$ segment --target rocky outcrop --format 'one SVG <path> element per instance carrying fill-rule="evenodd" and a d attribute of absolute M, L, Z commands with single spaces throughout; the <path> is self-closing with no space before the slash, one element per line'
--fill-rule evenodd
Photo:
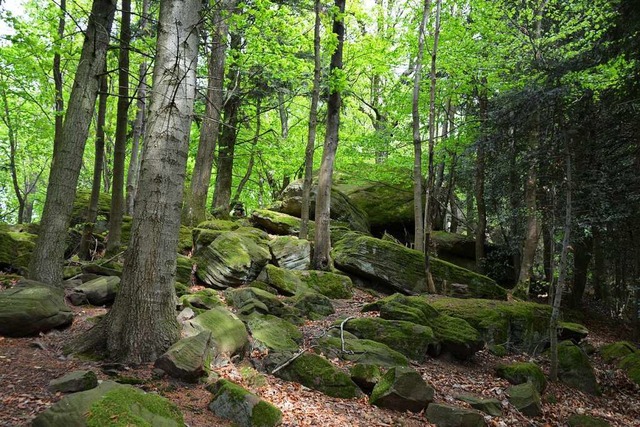
<path fill-rule="evenodd" d="M 419 294 L 427 291 L 426 280 L 424 269 L 424 254 L 389 241 L 382 240 L 356 233 L 346 233 L 334 246 L 332 253 L 336 267 L 341 270 L 366 280 L 370 280 L 387 288 L 391 292 L 399 292 L 407 294 Z M 459 297 L 502 299 L 506 299 L 506 291 L 489 278 L 432 257 L 431 259 L 432 276 L 446 294 L 452 293 Z"/>
<path fill-rule="evenodd" d="M 252 348 L 260 351 L 297 351 L 302 342 L 303 336 L 296 326 L 289 322 L 273 315 L 265 315 L 257 313 L 253 313 L 243 318 L 250 333 L 252 338 Z"/>
<path fill-rule="evenodd" d="M 197 382 L 199 378 L 207 374 L 213 356 L 212 339 L 212 335 L 211 331 L 207 330 L 201 332 L 196 335 L 179 340 L 174 344 L 162 355 L 155 362 L 155 367 L 161 369 L 171 376 L 189 382 Z"/>
<path fill-rule="evenodd" d="M 27 273 L 32 252 L 34 248 L 37 237 L 36 235 L 24 232 L 6 231 L 0 229 L 0 270 L 9 272 L 18 273 L 24 275 Z"/>
<path fill-rule="evenodd" d="M 600 350 L 600 353 L 606 362 L 614 364 L 625 372 L 632 381 L 639 385 L 640 385 L 640 351 L 632 343 L 624 341 L 618 342 L 603 346 Z"/>
<path fill-rule="evenodd" d="M 306 270 L 310 267 L 311 245 L 308 240 L 300 239 L 294 236 L 278 236 L 268 243 L 273 257 L 274 264 L 279 267 L 290 270 Z"/>
<path fill-rule="evenodd" d="M 270 264 L 266 266 L 258 277 L 259 280 L 273 287 L 280 293 L 284 295 L 292 295 L 303 292 L 313 291 L 332 299 L 344 299 L 351 298 L 353 294 L 353 285 L 351 279 L 347 276 L 330 272 L 310 270 L 304 271 L 299 271 L 282 269 Z"/>
<path fill-rule="evenodd" d="M 470 394 L 462 394 L 457 396 L 456 395 L 456 399 L 467 403 L 473 408 L 492 416 L 502 416 L 502 407 L 501 403 L 498 399 L 492 398 L 488 398 L 475 396 Z"/>
<path fill-rule="evenodd" d="M 274 427 L 280 425 L 282 421 L 282 414 L 280 410 L 272 404 L 261 399 L 257 396 L 238 385 L 228 380 L 221 379 L 207 388 L 213 395 L 209 408 L 213 413 L 222 418 L 232 421 L 234 425 L 241 427 Z"/>
<path fill-rule="evenodd" d="M 369 399 L 370 403 L 376 406 L 402 411 L 420 412 L 433 400 L 434 392 L 433 388 L 423 380 L 421 375 L 412 368 L 404 367 L 392 367 L 387 372 L 375 386 Z"/>
<path fill-rule="evenodd" d="M 203 331 L 207 331 L 211 332 L 211 341 L 217 355 L 222 353 L 232 355 L 240 352 L 248 345 L 248 334 L 244 323 L 233 313 L 223 307 L 216 307 L 203 313 L 192 319 L 185 322 L 184 327 L 184 334 L 188 336 L 198 335 Z"/>
<path fill-rule="evenodd" d="M 64 294 L 62 290 L 34 281 L 23 279 L 14 287 L 0 292 L 0 335 L 18 337 L 33 335 L 53 329 L 67 326 L 72 323 L 73 314 L 64 301 Z"/>

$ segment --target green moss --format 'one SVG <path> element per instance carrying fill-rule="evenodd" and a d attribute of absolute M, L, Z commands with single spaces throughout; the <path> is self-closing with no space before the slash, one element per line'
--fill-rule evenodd
<path fill-rule="evenodd" d="M 408 366 L 408 359 L 402 354 L 379 342 L 367 339 L 358 339 L 354 337 L 348 337 L 352 334 L 346 332 L 344 342 L 344 352 L 342 351 L 343 341 L 340 337 L 330 336 L 324 337 L 318 340 L 318 348 L 327 358 L 331 359 L 338 358 L 343 360 L 386 367 L 399 366 Z"/>
<path fill-rule="evenodd" d="M 441 282 L 446 294 L 450 294 L 453 289 L 443 284 L 463 284 L 468 286 L 467 292 L 467 296 L 474 298 L 480 298 L 506 300 L 507 294 L 506 290 L 498 285 L 494 280 L 488 277 L 463 268 L 443 260 L 436 258 L 431 258 L 431 268 L 433 277 L 437 282 Z"/>
<path fill-rule="evenodd" d="M 143 393 L 133 388 L 114 389 L 106 393 L 103 398 L 91 405 L 87 419 L 87 427 L 120 426 L 147 426 L 151 427 L 162 426 L 182 426 L 184 422 L 183 417 L 178 408 L 168 400 L 157 395 Z"/>
<path fill-rule="evenodd" d="M 0 266 L 4 267 L 9 266 L 21 273 L 26 274 L 27 272 L 32 253 L 35 247 L 37 236 L 33 234 L 9 231 L 7 232 L 0 232 Z"/>
<path fill-rule="evenodd" d="M 228 220 L 214 219 L 215 220 L 210 220 L 202 222 L 203 223 L 198 224 L 196 228 L 201 229 L 213 230 L 228 231 L 234 230 L 240 227 L 238 224 L 232 221 Z"/>
<path fill-rule="evenodd" d="M 610 425 L 607 421 L 594 417 L 587 415 L 574 414 L 566 420 L 569 427 L 609 427 Z"/>
<path fill-rule="evenodd" d="M 532 382 L 539 393 L 542 393 L 546 387 L 547 381 L 540 367 L 533 363 L 529 362 L 518 362 L 510 364 L 498 366 L 496 370 L 498 376 L 507 380 L 512 384 L 516 385 L 528 382 Z"/>
<path fill-rule="evenodd" d="M 253 225 L 266 229 L 275 234 L 286 235 L 297 235 L 299 232 L 301 221 L 300 219 L 293 216 L 265 209 L 257 209 L 252 212 L 250 219 Z"/>
<path fill-rule="evenodd" d="M 212 309 L 214 307 L 218 306 L 222 306 L 223 304 L 215 290 L 206 288 L 196 292 L 192 294 L 187 294 L 180 297 L 180 302 L 184 307 L 188 307 L 206 310 Z"/>
<path fill-rule="evenodd" d="M 344 275 L 321 271 L 304 271 L 299 273 L 300 277 L 306 285 L 315 291 L 331 299 L 347 299 L 353 297 L 353 285 L 350 278 Z"/>
<path fill-rule="evenodd" d="M 240 374 L 244 382 L 248 384 L 252 387 L 262 387 L 268 384 L 265 376 L 252 367 L 246 365 L 244 366 L 240 366 L 239 369 Z"/>
<path fill-rule="evenodd" d="M 251 422 L 253 426 L 258 427 L 268 427 L 275 426 L 280 424 L 282 419 L 282 414 L 280 410 L 273 405 L 262 400 L 253 407 L 253 410 L 251 416 Z"/>
<path fill-rule="evenodd" d="M 75 202 L 73 204 L 71 219 L 71 226 L 86 222 L 87 214 L 91 196 L 91 190 L 77 190 Z M 111 206 L 111 198 L 109 194 L 101 191 L 98 201 L 98 209 L 97 211 L 98 219 L 104 219 L 108 220 Z"/>
<path fill-rule="evenodd" d="M 488 350 L 494 355 L 498 357 L 503 357 L 505 356 L 509 353 L 504 345 L 490 345 L 489 347 L 488 345 Z"/>
<path fill-rule="evenodd" d="M 294 271 L 280 268 L 268 263 L 260 274 L 259 279 L 278 290 L 282 295 L 294 295 L 302 284 L 302 282 L 298 276 Z"/>
<path fill-rule="evenodd" d="M 640 352 L 637 351 L 628 355 L 621 360 L 619 364 L 619 367 L 624 370 L 630 379 L 637 384 L 640 385 Z"/>
<path fill-rule="evenodd" d="M 558 363 L 559 377 L 562 382 L 585 392 L 596 395 L 600 394 L 594 371 L 590 363 L 588 358 L 581 348 L 577 346 L 570 341 L 562 341 L 558 346 Z"/>
<path fill-rule="evenodd" d="M 192 233 L 191 229 L 183 225 L 180 226 L 179 237 L 178 252 L 182 254 L 187 254 L 191 251 L 193 246 Z"/>
<path fill-rule="evenodd" d="M 287 321 L 271 315 L 262 315 L 255 313 L 245 319 L 246 324 L 253 338 L 253 345 L 261 349 L 281 351 L 297 351 L 302 341 L 302 334 L 295 325 Z"/>
<path fill-rule="evenodd" d="M 174 287 L 175 287 L 176 295 L 179 297 L 189 293 L 189 286 L 183 283 L 177 282 L 175 282 Z"/>
<path fill-rule="evenodd" d="M 618 362 L 627 356 L 635 352 L 636 351 L 635 347 L 632 343 L 625 341 L 621 341 L 606 345 L 605 345 L 600 349 L 600 353 L 603 359 L 608 363 L 614 363 Z"/>

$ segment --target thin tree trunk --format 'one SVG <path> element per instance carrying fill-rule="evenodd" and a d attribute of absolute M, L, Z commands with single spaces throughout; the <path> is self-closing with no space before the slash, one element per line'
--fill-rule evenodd
<path fill-rule="evenodd" d="M 478 141 L 476 157 L 475 195 L 478 219 L 475 238 L 475 249 L 476 267 L 479 272 L 483 272 L 484 270 L 486 233 L 487 223 L 486 205 L 484 197 L 485 177 L 485 152 L 486 136 L 488 132 L 487 126 L 488 118 L 488 99 L 486 86 L 487 82 L 486 77 L 483 77 L 480 82 L 481 87 L 478 88 L 479 113 L 481 125 L 481 134 Z"/>
<path fill-rule="evenodd" d="M 205 102 L 205 115 L 201 126 L 199 143 L 191 182 L 191 186 L 185 206 L 185 223 L 194 226 L 206 219 L 206 204 L 210 183 L 216 148 L 220 130 L 220 118 L 224 102 L 223 89 L 227 40 L 229 29 L 228 19 L 230 13 L 236 9 L 237 0 L 224 0 L 216 3 L 214 12 L 211 48 L 208 65 L 208 79 L 207 96 Z"/>
<path fill-rule="evenodd" d="M 425 194 L 425 225 L 424 240 L 425 262 L 425 270 L 428 292 L 433 293 L 437 292 L 431 273 L 431 267 L 429 251 L 432 227 L 431 213 L 433 208 L 433 204 L 434 172 L 433 159 L 434 155 L 435 133 L 435 118 L 436 70 L 437 51 L 440 31 L 440 19 L 442 0 L 437 0 L 436 5 L 435 27 L 434 34 L 434 43 L 431 56 L 430 91 L 429 124 L 429 141 L 428 164 L 428 176 Z"/>
<path fill-rule="evenodd" d="M 124 180 L 129 101 L 129 48 L 131 36 L 130 24 L 131 16 L 131 0 L 122 0 L 122 14 L 120 32 L 118 94 L 113 170 L 113 174 L 108 241 L 106 254 L 114 254 L 119 250 L 121 243 L 121 231 L 124 212 Z"/>
<path fill-rule="evenodd" d="M 321 4 L 320 0 L 315 0 L 314 5 L 315 20 L 314 25 L 314 71 L 311 103 L 309 115 L 308 137 L 305 152 L 305 163 L 301 212 L 301 225 L 299 235 L 301 239 L 308 239 L 308 230 L 312 180 L 314 155 L 317 124 L 317 112 L 319 99 L 321 70 L 320 33 L 321 18 L 320 14 L 321 8 Z"/>
<path fill-rule="evenodd" d="M 79 257 L 84 260 L 88 260 L 91 258 L 90 249 L 90 245 L 94 227 L 97 217 L 99 198 L 101 186 L 101 178 L 104 159 L 104 142 L 105 134 L 104 129 L 107 105 L 108 91 L 107 77 L 106 73 L 101 77 L 100 94 L 98 104 L 98 113 L 96 126 L 95 149 L 95 155 L 92 188 L 87 215 L 80 244 Z"/>
<path fill-rule="evenodd" d="M 61 61 L 60 48 L 64 34 L 66 18 L 66 0 L 60 0 L 60 14 L 58 23 L 57 34 L 58 39 L 55 44 L 57 48 L 54 54 L 53 65 L 53 71 L 55 98 L 55 119 L 54 148 L 59 145 L 62 137 L 62 132 L 64 116 L 63 83 L 61 68 Z"/>
<path fill-rule="evenodd" d="M 247 169 L 244 175 L 239 183 L 235 193 L 232 199 L 235 202 L 239 202 L 241 194 L 246 184 L 249 180 L 251 176 L 253 170 L 255 154 L 255 148 L 257 144 L 260 137 L 261 131 L 261 116 L 262 112 L 261 103 L 261 99 L 259 96 L 256 100 L 256 125 L 255 130 L 254 137 L 251 144 L 251 149 L 250 158 L 248 164 Z"/>
<path fill-rule="evenodd" d="M 49 178 L 46 201 L 44 206 L 39 237 L 32 256 L 30 266 L 30 278 L 56 286 L 61 283 L 68 224 L 69 224 L 77 183 L 82 162 L 82 157 L 99 87 L 99 80 L 104 68 L 106 51 L 109 43 L 109 34 L 115 11 L 115 0 L 94 0 L 80 59 L 64 122 L 60 144 L 55 148 Z"/>
<path fill-rule="evenodd" d="M 288 113 L 285 103 L 284 95 L 280 90 L 278 93 L 278 109 L 281 125 L 281 137 L 284 142 L 287 139 L 289 134 Z"/>
<path fill-rule="evenodd" d="M 425 29 L 431 6 L 431 0 L 425 0 L 423 6 L 422 17 L 419 28 L 418 49 L 414 72 L 414 80 L 412 102 L 412 123 L 414 154 L 413 176 L 414 210 L 414 250 L 425 252 L 424 241 L 424 226 L 422 206 L 422 197 L 423 193 L 422 182 L 423 178 L 422 171 L 422 141 L 420 133 L 420 118 L 419 103 L 420 87 L 425 39 Z"/>
<path fill-rule="evenodd" d="M 557 286 L 553 300 L 552 311 L 550 319 L 550 342 L 551 346 L 550 350 L 551 354 L 550 379 L 555 382 L 558 376 L 557 331 L 560 312 L 561 301 L 566 281 L 568 265 L 568 260 L 567 262 L 569 247 L 572 216 L 572 202 L 571 198 L 572 186 L 571 160 L 568 147 L 567 145 L 566 150 L 566 175 L 567 179 L 566 198 L 566 212 L 564 228 L 564 233 Z"/>
<path fill-rule="evenodd" d="M 6 91 L 3 86 L 2 91 L 3 109 L 4 113 L 2 117 L 2 121 L 6 126 L 8 133 L 10 151 L 9 152 L 9 166 L 13 188 L 19 205 L 18 210 L 18 222 L 20 222 L 24 216 L 25 204 L 25 198 L 21 189 L 20 188 L 18 180 L 16 164 L 17 140 L 17 132 L 11 119 Z"/>
<path fill-rule="evenodd" d="M 576 243 L 574 253 L 573 285 L 571 291 L 570 303 L 573 308 L 577 308 L 580 307 L 586 286 L 588 273 L 588 268 L 592 257 L 593 239 L 591 236 L 586 236 Z"/>
<path fill-rule="evenodd" d="M 93 347 L 104 350 L 111 359 L 129 363 L 141 363 L 154 360 L 179 338 L 179 326 L 175 314 L 175 283 L 176 258 L 183 192 L 196 81 L 195 77 L 198 40 L 199 11 L 202 3 L 198 0 L 161 0 L 160 15 L 150 111 L 140 175 L 140 183 L 136 198 L 136 214 L 133 220 L 131 240 L 125 260 L 120 290 L 111 310 L 95 328 L 75 341 L 79 348 Z"/>
<path fill-rule="evenodd" d="M 144 129 L 146 118 L 147 75 L 148 65 L 144 59 L 139 68 L 139 82 L 137 90 L 137 109 L 136 116 L 133 127 L 132 145 L 126 184 L 125 211 L 126 215 L 133 215 L 135 194 L 137 187 L 140 165 L 140 155 L 139 157 L 141 143 L 144 139 Z M 149 0 L 143 0 L 142 5 L 142 13 L 139 24 L 139 30 L 142 35 L 145 35 L 148 21 Z"/>
<path fill-rule="evenodd" d="M 605 257 L 603 249 L 603 240 L 602 233 L 599 226 L 594 226 L 593 231 L 593 251 L 594 261 L 593 278 L 595 294 L 596 298 L 602 301 L 606 301 L 608 296 L 608 291 L 605 277 Z"/>
<path fill-rule="evenodd" d="M 339 85 L 335 85 L 329 96 L 327 107 L 327 125 L 317 192 L 316 196 L 314 250 L 312 264 L 316 270 L 329 270 L 331 265 L 330 258 L 331 241 L 330 236 L 330 210 L 332 179 L 335 157 L 339 140 L 341 94 Z M 345 29 L 344 20 L 345 0 L 335 0 L 335 13 L 332 30 L 337 39 L 337 45 L 331 57 L 330 70 L 330 79 L 340 78 L 343 65 L 343 49 Z"/>

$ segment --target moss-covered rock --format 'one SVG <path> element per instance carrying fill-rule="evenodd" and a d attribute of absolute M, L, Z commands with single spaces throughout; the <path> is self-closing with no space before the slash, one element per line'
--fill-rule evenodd
<path fill-rule="evenodd" d="M 24 275 L 28 272 L 28 268 L 32 253 L 35 247 L 35 243 L 37 239 L 36 235 L 23 232 L 4 231 L 0 231 L 0 270 L 18 273 Z"/>
<path fill-rule="evenodd" d="M 467 403 L 473 408 L 492 416 L 502 416 L 502 406 L 501 402 L 497 399 L 493 398 L 488 398 L 480 397 L 465 393 L 460 395 L 456 396 L 456 399 L 463 401 Z"/>
<path fill-rule="evenodd" d="M 421 361 L 426 357 L 427 352 L 438 346 L 438 342 L 431 328 L 406 321 L 388 320 L 377 318 L 355 318 L 344 323 L 343 329 L 362 339 L 368 339 L 380 342 L 401 353 L 407 357 L 414 360 Z M 341 323 L 339 320 L 336 325 Z"/>
<path fill-rule="evenodd" d="M 357 363 L 350 368 L 349 372 L 352 380 L 366 393 L 371 393 L 376 384 L 381 380 L 382 374 L 380 369 L 377 365 L 373 364 Z"/>
<path fill-rule="evenodd" d="M 188 254 L 192 251 L 193 245 L 192 232 L 191 228 L 181 225 L 179 231 L 178 252 L 183 255 Z"/>
<path fill-rule="evenodd" d="M 241 352 L 248 345 L 248 334 L 244 323 L 233 313 L 223 307 L 215 307 L 186 322 L 184 328 L 186 336 L 196 335 L 203 331 L 210 331 L 212 334 L 212 342 L 216 349 L 216 353 L 233 354 Z"/>
<path fill-rule="evenodd" d="M 265 361 L 265 367 L 271 372 L 277 368 L 282 366 L 289 361 L 292 362 L 273 373 L 277 376 L 288 381 L 292 381 L 297 382 L 305 386 L 319 391 L 329 396 L 343 398 L 349 398 L 358 397 L 362 395 L 361 391 L 348 375 L 319 355 L 307 352 L 292 360 L 292 353 L 273 353 L 268 356 Z"/>
<path fill-rule="evenodd" d="M 383 367 L 402 366 L 408 366 L 408 359 L 402 354 L 379 342 L 367 339 L 359 339 L 353 336 L 347 332 L 344 341 L 344 351 L 342 351 L 343 341 L 340 337 L 334 336 L 326 336 L 319 339 L 317 345 L 318 350 L 324 354 L 329 359 L 338 358 L 344 360 Z"/>
<path fill-rule="evenodd" d="M 610 363 L 617 363 L 627 356 L 637 351 L 635 346 L 631 343 L 626 341 L 621 341 L 605 345 L 600 348 L 600 353 L 605 362 Z"/>
<path fill-rule="evenodd" d="M 183 255 L 179 254 L 177 256 L 176 281 L 179 282 L 188 284 L 192 283 L 192 275 L 193 263 L 192 259 Z"/>
<path fill-rule="evenodd" d="M 533 354 L 541 352 L 545 347 L 548 340 L 548 328 L 551 306 L 533 303 L 510 301 L 511 302 L 477 299 L 440 298 L 432 301 L 431 305 L 441 313 L 464 319 L 479 332 L 481 336 L 489 346 L 503 345 L 509 352 L 525 352 Z"/>
<path fill-rule="evenodd" d="M 483 415 L 479 412 L 474 410 L 446 404 L 442 404 L 430 403 L 427 408 L 426 415 L 428 421 L 440 427 L 482 427 L 486 426 Z"/>
<path fill-rule="evenodd" d="M 213 230 L 224 231 L 232 231 L 237 229 L 241 226 L 238 223 L 230 220 L 215 219 L 209 220 L 199 223 L 196 228 L 201 229 Z"/>
<path fill-rule="evenodd" d="M 582 340 L 586 338 L 588 334 L 588 329 L 583 325 L 577 323 L 569 322 L 558 322 L 558 337 L 559 341 L 570 340 L 576 344 L 579 344 Z"/>
<path fill-rule="evenodd" d="M 407 411 L 417 412 L 421 411 L 433 400 L 434 392 L 433 388 L 423 380 L 421 375 L 412 368 L 404 367 L 394 367 L 389 369 L 376 385 L 373 390 L 369 400 L 372 405 L 402 411 Z"/>
<path fill-rule="evenodd" d="M 122 427 L 128 426 L 179 427 L 184 426 L 184 420 L 178 408 L 168 400 L 156 394 L 147 394 L 131 386 L 122 385 L 112 381 L 104 381 L 97 387 L 90 390 L 72 394 L 67 396 L 37 416 L 32 422 L 32 426 L 40 427 L 76 426 L 99 427 L 107 426 Z"/>
<path fill-rule="evenodd" d="M 610 423 L 603 419 L 583 414 L 572 414 L 567 420 L 566 424 L 570 427 L 610 427 Z"/>
<path fill-rule="evenodd" d="M 601 393 L 592 367 L 587 356 L 578 345 L 577 346 L 570 341 L 564 341 L 558 344 L 558 373 L 560 381 L 587 393 L 597 395 Z"/>
<path fill-rule="evenodd" d="M 243 315 L 248 315 L 254 312 L 265 314 L 271 314 L 292 322 L 296 324 L 300 323 L 301 314 L 299 310 L 293 307 L 286 305 L 273 294 L 267 291 L 252 286 L 234 289 L 230 289 L 225 292 L 227 303 L 236 308 Z"/>
<path fill-rule="evenodd" d="M 282 421 L 282 413 L 278 408 L 246 390 L 240 386 L 228 380 L 221 379 L 207 389 L 214 394 L 209 409 L 219 417 L 230 420 L 236 425 L 240 427 L 272 427 L 280 425 Z"/>
<path fill-rule="evenodd" d="M 252 347 L 261 351 L 267 350 L 272 351 L 296 351 L 302 342 L 302 334 L 295 325 L 278 317 L 271 315 L 264 315 L 256 313 L 250 315 L 243 318 L 252 337 Z"/>
<path fill-rule="evenodd" d="M 267 244 L 258 235 L 247 232 L 236 231 L 227 232 L 216 239 L 208 246 L 199 251 L 194 258 L 197 265 L 196 276 L 209 286 L 219 288 L 233 287 L 248 283 L 256 279 L 258 275 L 271 258 Z"/>
<path fill-rule="evenodd" d="M 286 235 L 295 236 L 299 234 L 301 220 L 294 216 L 270 210 L 262 209 L 255 209 L 252 213 L 249 219 L 254 226 L 262 229 L 272 234 L 281 235 Z"/>
<path fill-rule="evenodd" d="M 179 300 L 180 304 L 184 307 L 190 307 L 194 309 L 205 310 L 209 310 L 217 306 L 222 306 L 223 304 L 215 291 L 207 288 L 208 289 L 203 289 L 191 294 L 186 294 L 180 297 Z"/>
<path fill-rule="evenodd" d="M 58 392 L 69 393 L 83 391 L 97 387 L 98 383 L 96 374 L 93 371 L 83 370 L 81 371 L 75 371 L 50 381 L 48 388 L 50 392 L 54 393 Z"/>
<path fill-rule="evenodd" d="M 522 384 L 512 386 L 506 389 L 506 393 L 509 397 L 509 401 L 514 407 L 525 415 L 535 417 L 542 414 L 542 409 L 540 396 L 534 384 L 530 382 L 526 382 Z"/>
<path fill-rule="evenodd" d="M 271 264 L 267 264 L 258 277 L 257 280 L 266 284 L 277 290 L 279 294 L 290 296 L 294 295 L 302 285 L 302 281 L 295 271 L 277 267 L 277 266 Z"/>
<path fill-rule="evenodd" d="M 155 362 L 155 367 L 161 369 L 171 376 L 189 382 L 195 382 L 201 377 L 207 374 L 213 354 L 212 349 L 212 332 L 207 330 L 190 337 L 184 338 L 178 341 L 174 344 L 162 355 Z"/>
<path fill-rule="evenodd" d="M 77 303 L 86 301 L 90 304 L 96 306 L 109 305 L 113 303 L 116 297 L 120 284 L 120 277 L 116 276 L 102 276 L 74 288 L 73 289 L 73 294 L 70 295 L 70 299 L 74 305 L 82 305 Z"/>
<path fill-rule="evenodd" d="M 292 306 L 300 311 L 301 314 L 306 318 L 313 320 L 318 320 L 335 313 L 335 310 L 329 298 L 316 292 L 310 291 L 302 292 L 290 299 Z"/>
<path fill-rule="evenodd" d="M 531 362 L 516 362 L 511 364 L 500 365 L 497 367 L 496 372 L 499 377 L 507 380 L 512 384 L 517 385 L 528 382 L 532 383 L 540 394 L 544 393 L 547 383 L 546 377 L 539 366 Z"/>
<path fill-rule="evenodd" d="M 73 204 L 71 219 L 71 226 L 84 223 L 86 221 L 91 195 L 91 190 L 83 190 L 81 189 L 76 192 L 76 198 Z M 101 192 L 99 196 L 97 210 L 97 216 L 98 220 L 108 220 L 111 206 L 111 198 L 109 193 Z"/>
<path fill-rule="evenodd" d="M 64 301 L 64 294 L 62 290 L 34 281 L 23 279 L 11 288 L 0 292 L 0 335 L 15 337 L 27 336 L 49 331 L 54 328 L 64 327 L 72 323 L 73 314 Z"/>
<path fill-rule="evenodd" d="M 337 268 L 367 280 L 371 280 L 382 286 L 388 287 L 390 291 L 397 291 L 407 294 L 418 294 L 426 292 L 426 277 L 424 271 L 424 254 L 397 244 L 356 233 L 347 233 L 334 246 L 332 253 Z M 495 283 L 492 279 L 435 258 L 431 258 L 431 265 L 433 278 L 445 291 L 452 288 L 444 285 L 449 284 L 458 284 L 466 289 L 466 297 L 502 299 L 506 299 L 506 291 Z"/>
<path fill-rule="evenodd" d="M 212 230 L 208 229 L 194 228 L 192 231 L 193 246 L 194 250 L 194 254 L 197 254 L 201 249 L 205 248 L 211 244 L 215 239 L 227 232 L 222 230 Z"/>
<path fill-rule="evenodd" d="M 630 379 L 637 384 L 640 385 L 640 350 L 626 356 L 620 361 L 618 366 L 623 370 L 624 370 Z"/>
<path fill-rule="evenodd" d="M 353 293 L 353 285 L 350 278 L 346 276 L 329 272 L 312 270 L 304 271 L 288 270 L 269 264 L 265 268 L 259 275 L 258 280 L 263 281 L 285 295 L 293 295 L 299 292 L 306 292 L 310 290 L 314 291 L 332 299 L 344 299 L 352 297 Z"/>
<path fill-rule="evenodd" d="M 404 320 L 430 327 L 441 346 L 441 350 L 452 355 L 457 358 L 462 360 L 470 358 L 476 352 L 484 347 L 484 343 L 477 330 L 463 319 L 441 314 L 429 304 L 424 297 L 395 294 L 364 306 L 362 311 L 380 311 L 380 318 L 391 320 Z"/>
<path fill-rule="evenodd" d="M 311 245 L 308 240 L 300 239 L 294 236 L 278 236 L 268 244 L 271 250 L 275 264 L 279 267 L 291 270 L 305 270 L 310 267 Z"/>

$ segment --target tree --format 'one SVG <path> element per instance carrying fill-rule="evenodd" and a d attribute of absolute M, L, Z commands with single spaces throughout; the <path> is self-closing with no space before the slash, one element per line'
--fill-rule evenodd
<path fill-rule="evenodd" d="M 331 57 L 330 70 L 330 92 L 327 107 L 327 125 L 320 172 L 318 179 L 318 187 L 316 197 L 314 251 L 312 263 L 316 270 L 328 270 L 330 266 L 330 254 L 331 244 L 329 228 L 332 179 L 336 152 L 338 144 L 340 123 L 341 94 L 344 84 L 343 64 L 342 60 L 345 29 L 344 22 L 345 0 L 335 0 L 335 5 L 332 31 L 337 39 L 337 45 Z"/>
<path fill-rule="evenodd" d="M 111 310 L 100 323 L 77 341 L 79 348 L 103 350 L 112 359 L 133 363 L 153 361 L 179 338 L 179 327 L 175 314 L 175 292 L 174 287 L 178 238 L 189 138 L 195 93 L 195 77 L 198 41 L 199 12 L 202 3 L 198 0 L 161 0 L 160 15 L 149 120 L 140 174 L 140 185 L 136 194 L 135 209 L 136 215 L 133 220 L 131 240 L 125 260 L 120 291 Z"/>
<path fill-rule="evenodd" d="M 75 77 L 63 126 L 60 144 L 55 146 L 47 190 L 47 196 L 43 212 L 39 237 L 30 262 L 29 274 L 32 279 L 57 286 L 61 283 L 66 237 L 72 209 L 72 204 L 68 202 L 75 199 L 76 187 L 82 162 L 82 157 L 98 92 L 100 76 L 103 72 L 105 57 L 109 42 L 109 34 L 115 11 L 115 0 L 94 0 L 85 36 L 81 57 Z"/>

